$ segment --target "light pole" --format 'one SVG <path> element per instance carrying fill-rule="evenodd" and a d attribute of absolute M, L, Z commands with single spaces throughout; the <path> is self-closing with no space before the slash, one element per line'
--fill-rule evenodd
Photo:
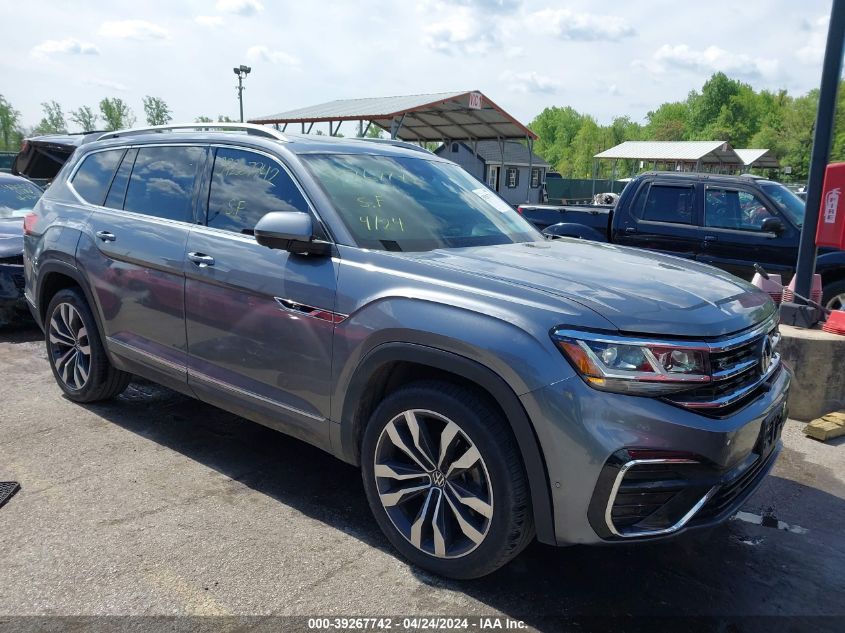
<path fill-rule="evenodd" d="M 242 94 L 244 89 L 243 82 L 243 78 L 251 72 L 251 67 L 243 65 L 233 68 L 234 73 L 238 76 L 238 88 L 237 86 L 240 112 L 240 122 L 244 121 L 243 112 L 243 98 Z"/>

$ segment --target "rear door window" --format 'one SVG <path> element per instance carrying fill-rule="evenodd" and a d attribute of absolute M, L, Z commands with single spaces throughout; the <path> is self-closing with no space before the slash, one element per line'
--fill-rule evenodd
<path fill-rule="evenodd" d="M 637 209 L 641 214 L 640 219 L 647 221 L 670 223 L 695 224 L 695 188 L 691 186 L 683 186 L 652 184 L 648 192 L 641 210 Z"/>
<path fill-rule="evenodd" d="M 116 170 L 126 150 L 124 149 L 97 152 L 93 153 L 84 158 L 82 163 L 74 175 L 71 181 L 74 190 L 88 203 L 101 206 L 103 203 L 110 186 Z"/>
<path fill-rule="evenodd" d="M 204 159 L 205 151 L 202 147 L 182 146 L 140 147 L 133 167 L 126 192 L 124 207 L 125 210 L 160 218 L 187 222 L 193 220 L 193 195 L 199 169 Z"/>
<path fill-rule="evenodd" d="M 309 209 L 305 199 L 288 173 L 278 162 L 258 153 L 234 148 L 219 148 L 216 154 L 209 195 L 207 217 L 207 226 L 251 235 L 258 220 L 267 213 L 298 211 L 307 213 Z"/>

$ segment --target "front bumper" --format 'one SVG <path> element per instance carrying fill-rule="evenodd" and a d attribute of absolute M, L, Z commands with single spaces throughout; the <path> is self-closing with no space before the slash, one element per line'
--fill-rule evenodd
<path fill-rule="evenodd" d="M 758 486 L 772 466 L 780 450 L 779 434 L 786 415 L 786 400 L 791 379 L 789 369 L 783 366 L 747 405 L 723 418 L 708 417 L 657 399 L 594 391 L 576 376 L 520 397 L 532 422 L 545 458 L 553 509 L 555 541 L 560 545 L 651 539 L 669 536 L 690 528 L 716 524 L 729 518 Z"/>
<path fill-rule="evenodd" d="M 23 265 L 13 264 L 0 264 L 0 327 L 19 322 L 24 319 L 28 319 L 28 310 L 24 295 L 24 288 L 25 282 Z"/>

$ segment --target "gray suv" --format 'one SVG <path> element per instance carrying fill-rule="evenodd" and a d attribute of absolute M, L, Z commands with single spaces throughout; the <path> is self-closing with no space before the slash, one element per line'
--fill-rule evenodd
<path fill-rule="evenodd" d="M 790 374 L 780 361 L 776 309 L 767 295 L 735 277 L 706 266 L 662 255 L 573 239 L 548 240 L 462 168 L 410 144 L 289 135 L 255 125 L 202 126 L 112 132 L 79 148 L 25 222 L 26 299 L 45 332 L 48 355 L 57 383 L 69 399 L 86 403 L 117 396 L 135 374 L 306 441 L 362 469 L 364 489 L 375 518 L 389 540 L 410 562 L 441 575 L 468 579 L 490 573 L 515 556 L 535 537 L 549 545 L 644 541 L 719 523 L 730 517 L 770 470 L 779 452 Z"/>

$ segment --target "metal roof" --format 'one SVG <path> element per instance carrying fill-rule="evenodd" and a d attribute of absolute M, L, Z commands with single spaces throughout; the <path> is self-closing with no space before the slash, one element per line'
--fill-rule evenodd
<path fill-rule="evenodd" d="M 776 168 L 780 167 L 777 157 L 773 155 L 769 149 L 758 149 L 747 148 L 745 149 L 734 149 L 735 153 L 739 156 L 740 160 L 743 165 L 748 167 L 769 168 Z"/>
<path fill-rule="evenodd" d="M 338 100 L 280 113 L 250 119 L 249 123 L 266 124 L 280 124 L 352 121 L 367 121 L 389 132 L 394 122 L 402 121 L 397 136 L 405 141 L 437 141 L 457 139 L 485 140 L 502 138 L 511 139 L 538 138 L 535 134 L 479 91 L 465 91 L 401 96 Z"/>
<path fill-rule="evenodd" d="M 486 163 L 495 165 L 503 163 L 513 165 L 525 166 L 529 165 L 529 158 L 532 165 L 538 167 L 548 167 L 549 163 L 535 153 L 531 159 L 527 145 L 515 140 L 504 141 L 504 162 L 502 156 L 502 149 L 497 141 L 489 141 L 478 141 L 477 146 L 477 155 Z M 434 153 L 448 159 L 452 150 L 448 144 L 437 148 Z M 470 143 L 460 143 L 472 153 L 473 149 Z"/>
<path fill-rule="evenodd" d="M 707 163 L 730 163 L 735 164 L 741 162 L 733 149 L 726 141 L 626 141 L 618 145 L 595 155 L 594 158 L 607 159 L 627 159 L 681 161 L 694 162 L 701 161 Z"/>

